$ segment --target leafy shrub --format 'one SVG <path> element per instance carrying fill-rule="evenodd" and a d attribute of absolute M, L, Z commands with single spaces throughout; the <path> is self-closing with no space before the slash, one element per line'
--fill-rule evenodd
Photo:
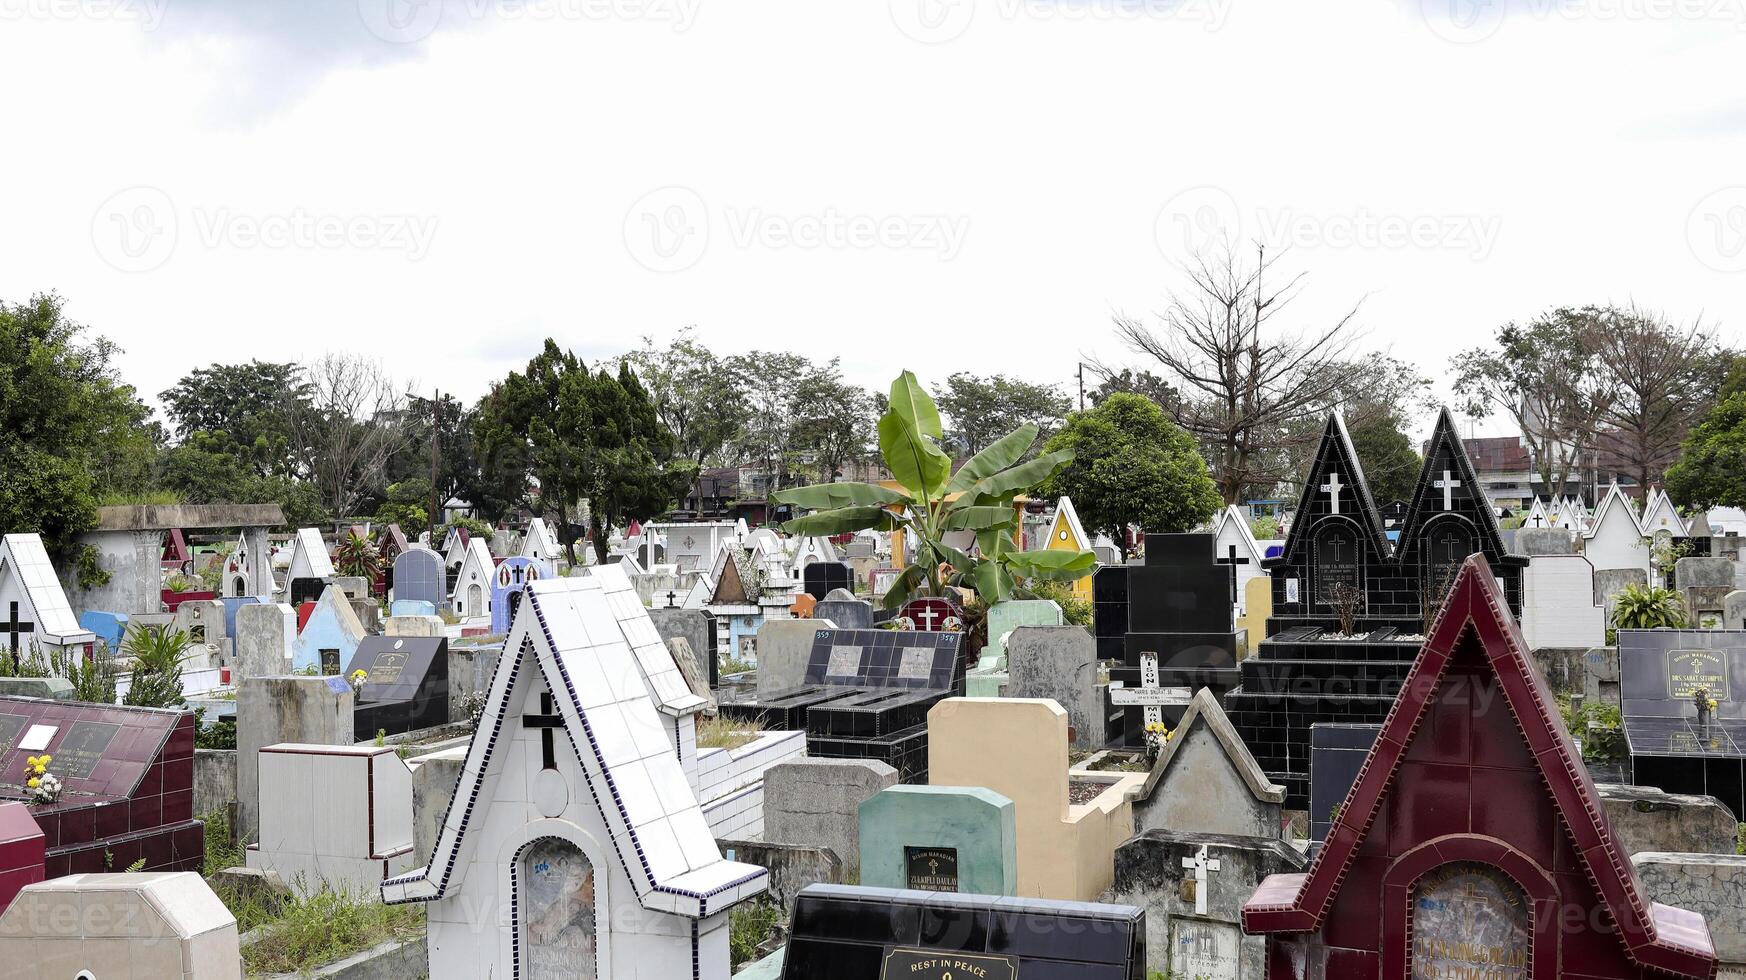
<path fill-rule="evenodd" d="M 1061 609 L 1065 623 L 1090 628 L 1093 621 L 1093 608 L 1091 602 L 1078 598 L 1072 589 L 1071 583 L 1042 580 L 1033 580 L 1026 583 L 1026 590 L 1037 598 L 1055 601 Z"/>
<path fill-rule="evenodd" d="M 1683 598 L 1677 590 L 1642 586 L 1631 584 L 1615 594 L 1615 606 L 1612 625 L 1617 629 L 1631 629 L 1678 628 L 1686 625 L 1686 616 Z"/>
<path fill-rule="evenodd" d="M 337 543 L 334 558 L 334 565 L 339 574 L 373 580 L 381 570 L 379 553 L 366 538 L 349 529 L 346 535 Z"/>
<path fill-rule="evenodd" d="M 130 689 L 121 701 L 127 705 L 166 708 L 178 706 L 183 702 L 182 665 L 186 661 L 190 640 L 187 632 L 173 628 L 168 624 L 145 624 L 135 623 L 130 626 L 122 645 L 122 652 L 135 660 Z"/>

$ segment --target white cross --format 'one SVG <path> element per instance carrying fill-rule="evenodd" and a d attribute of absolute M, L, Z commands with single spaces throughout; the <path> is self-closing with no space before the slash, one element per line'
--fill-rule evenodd
<path fill-rule="evenodd" d="M 1195 911 L 1196 915 L 1207 915 L 1209 910 L 1208 873 L 1220 871 L 1220 860 L 1208 858 L 1208 845 L 1202 844 L 1193 858 L 1186 857 L 1181 860 L 1182 868 L 1193 871 L 1195 886 L 1194 891 Z"/>
<path fill-rule="evenodd" d="M 1157 689 L 1160 685 L 1160 677 L 1157 653 L 1144 651 L 1141 655 L 1140 672 L 1140 688 L 1145 689 Z M 1142 709 L 1145 725 L 1162 724 L 1163 718 L 1161 706 L 1147 705 Z"/>
<path fill-rule="evenodd" d="M 1340 491 L 1346 487 L 1341 483 L 1339 474 L 1335 472 L 1330 475 L 1329 482 L 1318 488 L 1323 492 L 1328 493 L 1330 498 L 1330 514 L 1339 515 Z"/>
<path fill-rule="evenodd" d="M 1443 491 L 1443 510 L 1448 511 L 1452 509 L 1452 490 L 1462 485 L 1460 481 L 1452 479 L 1450 471 L 1445 469 L 1441 480 L 1435 481 L 1433 485 Z"/>
<path fill-rule="evenodd" d="M 936 631 L 935 624 L 940 614 L 930 605 L 924 605 L 922 610 L 915 615 L 915 618 L 925 623 L 924 631 Z"/>

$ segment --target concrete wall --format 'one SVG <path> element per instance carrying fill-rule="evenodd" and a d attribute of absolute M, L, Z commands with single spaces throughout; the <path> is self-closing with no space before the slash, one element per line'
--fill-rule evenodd
<path fill-rule="evenodd" d="M 767 895 L 782 905 L 785 915 L 792 915 L 796 895 L 807 886 L 816 883 L 842 883 L 846 880 L 844 865 L 829 848 L 814 847 L 758 841 L 722 840 L 717 842 L 726 859 L 765 867 L 770 871 Z"/>
<path fill-rule="evenodd" d="M 237 798 L 237 780 L 238 754 L 236 750 L 222 749 L 196 749 L 194 768 L 194 812 L 196 816 L 222 809 Z"/>

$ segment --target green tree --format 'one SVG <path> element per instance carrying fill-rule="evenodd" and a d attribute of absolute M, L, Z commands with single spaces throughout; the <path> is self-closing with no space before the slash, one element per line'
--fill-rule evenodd
<path fill-rule="evenodd" d="M 1681 456 L 1667 471 L 1667 490 L 1676 502 L 1689 507 L 1746 506 L 1746 378 L 1733 371 L 1722 389 L 1719 400 L 1690 431 L 1683 442 Z"/>
<path fill-rule="evenodd" d="M 796 459 L 798 434 L 794 412 L 801 386 L 820 369 L 804 355 L 789 352 L 752 351 L 727 358 L 722 362 L 734 378 L 744 400 L 743 424 L 732 444 L 739 457 L 761 467 L 769 479 L 768 493 L 788 484 L 790 470 Z M 826 368 L 834 370 L 837 363 L 834 358 Z"/>
<path fill-rule="evenodd" d="M 159 395 L 177 438 L 186 444 L 200 434 L 223 435 L 222 450 L 248 466 L 257 476 L 286 475 L 296 471 L 290 443 L 289 412 L 307 409 L 313 391 L 298 364 L 274 363 L 257 361 L 240 364 L 217 364 L 194 370 Z"/>
<path fill-rule="evenodd" d="M 950 450 L 966 455 L 974 455 L 1008 432 L 1028 423 L 1039 430 L 1039 439 L 1046 439 L 1058 429 L 1071 406 L 1071 400 L 1054 385 L 1037 384 L 999 374 L 983 377 L 959 371 L 950 376 L 943 387 L 937 387 L 934 393 L 940 410 L 951 422 L 945 433 Z"/>
<path fill-rule="evenodd" d="M 381 570 L 379 553 L 369 540 L 354 530 L 348 530 L 344 537 L 337 543 L 334 558 L 334 566 L 340 575 L 359 577 L 372 580 Z"/>
<path fill-rule="evenodd" d="M 874 421 L 873 400 L 867 391 L 842 381 L 834 359 L 828 366 L 802 379 L 796 388 L 791 411 L 795 433 L 793 441 L 798 454 L 808 460 L 820 482 L 830 482 L 848 464 L 867 456 Z"/>
<path fill-rule="evenodd" d="M 1170 421 L 1156 403 L 1138 394 L 1120 392 L 1109 395 L 1097 408 L 1070 415 L 1065 426 L 1044 447 L 1051 453 L 1071 451 L 1072 461 L 1043 483 L 1038 492 L 1049 497 L 1071 496 L 1081 520 L 1092 533 L 1101 532 L 1120 542 L 1123 530 L 1132 523 L 1154 533 L 1183 532 L 1202 524 L 1218 512 L 1222 499 L 1193 437 Z"/>
<path fill-rule="evenodd" d="M 1071 450 L 1054 451 L 1025 463 L 1021 461 L 1038 436 L 1034 425 L 1025 425 L 991 444 L 952 474 L 952 458 L 939 446 L 943 434 L 937 405 L 907 370 L 894 381 L 877 427 L 881 454 L 899 489 L 857 482 L 826 483 L 784 490 L 772 495 L 772 501 L 817 511 L 784 524 L 784 530 L 796 535 L 830 535 L 870 528 L 903 531 L 910 551 L 908 563 L 885 595 L 884 606 L 896 609 L 914 595 L 944 596 L 949 587 L 971 588 L 989 605 L 1017 592 L 1022 581 L 1076 579 L 1087 574 L 1095 563 L 1093 552 L 1017 551 L 1012 541 L 1014 500 L 1073 460 Z M 975 555 L 951 546 L 944 539 L 950 532 L 974 532 Z"/>
<path fill-rule="evenodd" d="M 397 524 L 408 537 L 415 537 L 426 529 L 429 524 L 427 505 L 430 495 L 429 481 L 422 478 L 412 478 L 387 487 L 387 499 L 377 510 L 374 521 L 382 525 Z"/>
<path fill-rule="evenodd" d="M 701 469 L 741 436 L 746 423 L 747 405 L 740 374 L 693 337 L 692 328 L 687 327 L 664 349 L 656 349 L 652 336 L 644 338 L 645 347 L 626 356 L 649 395 L 657 416 L 678 441 L 680 455 Z"/>
<path fill-rule="evenodd" d="M 1389 415 L 1375 415 L 1350 430 L 1349 434 L 1374 498 L 1384 503 L 1395 500 L 1410 501 L 1423 460 L 1413 447 L 1412 440 L 1402 430 L 1396 419 Z"/>
<path fill-rule="evenodd" d="M 95 525 L 97 501 L 106 494 L 124 494 L 143 490 L 158 438 L 148 410 L 131 387 L 121 382 L 111 363 L 118 349 L 103 337 L 81 344 L 84 327 L 65 318 L 60 297 L 43 293 L 20 305 L 0 301 L 0 529 L 40 533 L 51 552 L 70 558 L 76 535 Z M 81 579 L 92 584 L 103 576 L 91 562 Z"/>
<path fill-rule="evenodd" d="M 585 495 L 589 503 L 589 524 L 598 561 L 606 561 L 610 529 L 634 519 L 648 519 L 670 510 L 675 502 L 696 481 L 696 464 L 679 456 L 678 441 L 657 416 L 652 400 L 628 364 L 620 364 L 616 378 L 603 369 L 593 376 L 587 398 L 591 444 L 583 474 Z"/>

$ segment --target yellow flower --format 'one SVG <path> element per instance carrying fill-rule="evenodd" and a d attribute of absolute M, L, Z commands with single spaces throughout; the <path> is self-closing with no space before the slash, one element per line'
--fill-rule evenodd
<path fill-rule="evenodd" d="M 46 754 L 40 757 L 40 763 L 45 766 L 51 762 L 53 757 Z"/>
<path fill-rule="evenodd" d="M 26 784 L 28 788 L 35 789 L 40 786 L 40 779 L 33 777 L 28 780 Z"/>

